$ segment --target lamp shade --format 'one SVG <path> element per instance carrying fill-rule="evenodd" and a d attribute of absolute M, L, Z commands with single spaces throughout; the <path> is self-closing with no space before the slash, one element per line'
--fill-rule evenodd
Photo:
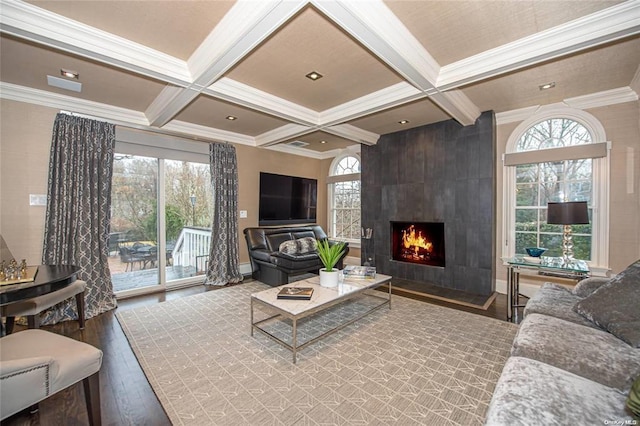
<path fill-rule="evenodd" d="M 548 224 L 559 224 L 563 225 L 584 224 L 589 224 L 587 201 L 578 201 L 576 202 L 548 202 L 547 221 Z"/>

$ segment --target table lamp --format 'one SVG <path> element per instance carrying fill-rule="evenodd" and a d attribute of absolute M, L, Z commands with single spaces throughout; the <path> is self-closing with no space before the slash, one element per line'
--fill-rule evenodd
<path fill-rule="evenodd" d="M 563 260 L 564 264 L 573 262 L 573 247 L 571 225 L 578 224 L 589 224 L 587 201 L 576 201 L 574 202 L 548 202 L 547 221 L 548 224 L 558 224 L 563 225 Z"/>

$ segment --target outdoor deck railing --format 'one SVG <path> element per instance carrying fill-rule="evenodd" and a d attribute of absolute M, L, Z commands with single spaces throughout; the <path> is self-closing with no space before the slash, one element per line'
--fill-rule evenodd
<path fill-rule="evenodd" d="M 179 235 L 172 253 L 173 261 L 173 265 L 184 266 L 192 266 L 197 267 L 198 259 L 204 256 L 208 256 L 211 242 L 211 229 L 198 227 L 184 227 Z"/>

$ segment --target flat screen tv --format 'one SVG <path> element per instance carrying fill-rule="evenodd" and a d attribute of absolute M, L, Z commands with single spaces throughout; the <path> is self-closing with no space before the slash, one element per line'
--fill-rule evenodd
<path fill-rule="evenodd" d="M 317 193 L 317 180 L 313 179 L 260 172 L 259 226 L 311 223 L 315 223 L 316 219 Z"/>

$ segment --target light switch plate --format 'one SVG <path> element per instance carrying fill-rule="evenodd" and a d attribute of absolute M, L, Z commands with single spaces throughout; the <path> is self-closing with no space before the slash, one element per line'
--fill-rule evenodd
<path fill-rule="evenodd" d="M 247 218 L 247 211 L 245 210 L 240 210 L 240 218 Z"/>
<path fill-rule="evenodd" d="M 47 196 L 43 194 L 31 194 L 29 195 L 30 201 L 30 206 L 46 206 L 47 200 Z"/>

